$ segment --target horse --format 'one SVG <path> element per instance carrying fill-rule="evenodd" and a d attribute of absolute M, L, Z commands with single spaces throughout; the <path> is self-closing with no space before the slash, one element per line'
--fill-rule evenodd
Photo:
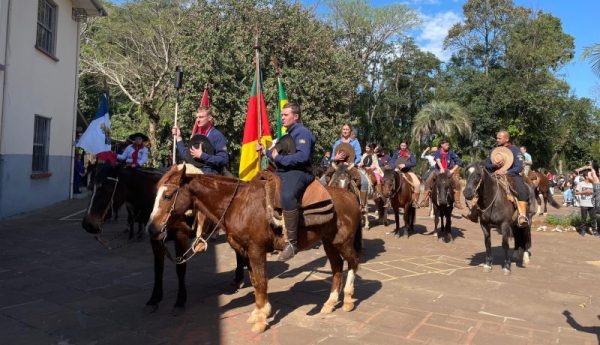
<path fill-rule="evenodd" d="M 477 196 L 477 204 L 472 206 L 480 210 L 479 220 L 484 236 L 484 241 L 486 249 L 486 256 L 483 268 L 484 272 L 491 272 L 493 260 L 491 246 L 491 229 L 495 227 L 502 236 L 502 245 L 504 252 L 503 272 L 506 276 L 511 274 L 511 259 L 508 254 L 509 246 L 509 238 L 513 235 L 515 242 L 515 248 L 518 254 L 516 259 L 524 266 L 529 260 L 528 250 L 531 245 L 531 225 L 524 227 L 518 227 L 515 215 L 516 207 L 507 197 L 505 190 L 500 184 L 509 182 L 501 181 L 502 177 L 488 172 L 483 163 L 475 163 L 468 166 L 466 170 L 467 180 L 463 193 L 466 199 L 470 201 Z M 533 198 L 533 190 L 529 186 L 530 192 L 530 202 Z M 529 207 L 527 218 L 531 219 L 532 214 Z"/>
<path fill-rule="evenodd" d="M 163 171 L 156 169 L 127 168 L 120 165 L 113 167 L 109 164 L 100 166 L 96 173 L 94 190 L 87 213 L 82 220 L 82 226 L 88 232 L 100 236 L 103 224 L 110 215 L 111 209 L 117 208 L 125 202 L 129 203 L 136 214 L 136 220 L 145 226 L 152 210 L 156 196 L 156 185 L 164 173 Z M 146 304 L 146 312 L 152 312 L 156 311 L 163 295 L 163 286 L 164 258 L 167 252 L 163 242 L 163 241 L 150 240 L 154 258 L 154 285 L 151 297 Z M 175 253 L 179 258 L 190 248 L 189 239 L 196 235 L 189 225 L 189 220 L 184 220 L 173 225 L 168 240 L 175 240 Z M 187 296 L 185 283 L 186 263 L 175 265 L 178 278 L 178 291 L 173 313 L 177 315 L 183 312 Z M 239 288 L 243 282 L 243 264 L 237 256 L 238 262 L 235 272 L 234 287 Z M 209 222 L 205 222 L 204 227 L 210 226 Z"/>
<path fill-rule="evenodd" d="M 447 172 L 441 173 L 433 172 L 431 192 L 430 196 L 434 213 L 434 232 L 437 232 L 438 239 L 442 239 L 446 242 L 452 241 L 451 227 L 451 223 L 454 200 L 454 188 L 451 175 Z M 441 219 L 441 226 L 438 230 L 438 223 Z"/>
<path fill-rule="evenodd" d="M 401 237 L 406 233 L 407 237 L 410 237 L 410 233 L 414 233 L 414 226 L 416 215 L 416 210 L 413 204 L 411 186 L 400 173 L 391 168 L 385 168 L 382 185 L 382 196 L 385 205 L 389 201 L 394 211 L 395 221 L 396 227 L 394 233 Z M 402 206 L 403 210 L 403 219 L 406 230 L 405 232 L 401 232 L 399 216 L 399 210 Z"/>
<path fill-rule="evenodd" d="M 530 171 L 527 177 L 529 178 L 535 188 L 535 195 L 537 203 L 537 215 L 547 215 L 547 204 L 548 202 L 556 209 L 560 208 L 560 204 L 557 203 L 550 192 L 550 186 L 549 181 L 545 174 L 535 171 Z M 544 208 L 543 213 L 541 210 L 542 198 Z"/>
<path fill-rule="evenodd" d="M 219 176 L 203 175 L 188 177 L 183 170 L 172 169 L 159 181 L 157 197 L 148 225 L 149 232 L 153 238 L 162 238 L 169 232 L 170 224 L 179 220 L 188 209 L 194 205 L 206 216 L 225 230 L 228 242 L 234 250 L 247 258 L 251 280 L 255 290 L 255 307 L 247 321 L 252 324 L 252 331 L 256 333 L 264 332 L 271 309 L 267 294 L 266 254 L 275 250 L 282 250 L 285 244 L 283 237 L 275 234 L 272 223 L 273 209 L 268 206 L 265 181 L 254 179 L 246 183 L 234 178 Z M 298 249 L 303 250 L 311 248 L 314 243 L 321 240 L 333 272 L 332 286 L 329 297 L 322 308 L 320 313 L 331 313 L 337 303 L 342 282 L 343 260 L 348 262 L 349 271 L 344 290 L 343 311 L 351 311 L 354 307 L 352 296 L 354 292 L 354 281 L 359 262 L 359 254 L 362 248 L 362 234 L 360 224 L 360 209 L 355 196 L 349 192 L 338 188 L 326 187 L 332 199 L 334 212 L 332 218 L 322 225 L 305 226 L 301 220 L 298 235 Z"/>

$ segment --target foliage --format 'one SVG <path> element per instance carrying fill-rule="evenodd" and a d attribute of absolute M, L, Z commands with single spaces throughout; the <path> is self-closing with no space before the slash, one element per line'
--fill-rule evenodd
<path fill-rule="evenodd" d="M 600 75 L 600 44 L 597 43 L 589 47 L 586 47 L 583 52 L 582 57 L 586 59 L 589 59 L 592 65 L 592 67 L 596 74 Z"/>
<path fill-rule="evenodd" d="M 462 107 L 454 102 L 447 102 L 433 101 L 422 108 L 417 115 L 414 121 L 412 132 L 414 141 L 418 143 L 425 141 L 429 142 L 438 137 L 445 137 L 453 139 L 459 136 L 469 136 L 471 132 L 471 122 L 468 116 Z"/>
<path fill-rule="evenodd" d="M 574 212 L 568 215 L 564 216 L 552 215 L 548 215 L 546 218 L 546 223 L 550 225 L 561 226 L 571 226 L 578 227 L 583 225 L 583 221 L 580 215 Z"/>

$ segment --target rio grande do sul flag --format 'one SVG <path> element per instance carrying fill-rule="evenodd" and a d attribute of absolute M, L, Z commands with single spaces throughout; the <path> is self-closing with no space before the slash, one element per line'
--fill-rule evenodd
<path fill-rule="evenodd" d="M 261 135 L 260 140 L 263 146 L 269 148 L 272 144 L 272 140 L 263 92 L 262 91 L 262 81 L 257 79 L 255 75 L 250 96 L 248 100 L 248 106 L 242 143 L 240 164 L 239 169 L 239 178 L 243 181 L 249 181 L 257 174 L 260 168 L 259 159 L 259 155 L 256 149 L 256 145 L 259 139 L 258 135 L 259 127 L 259 116 L 258 111 L 260 107 L 261 131 Z"/>

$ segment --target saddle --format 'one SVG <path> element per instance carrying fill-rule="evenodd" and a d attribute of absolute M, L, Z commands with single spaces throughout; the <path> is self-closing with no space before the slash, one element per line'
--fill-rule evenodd
<path fill-rule="evenodd" d="M 415 173 L 411 172 L 402 172 L 400 174 L 405 181 L 411 186 L 412 192 L 417 193 L 420 189 L 420 183 L 421 183 L 419 178 Z"/>
<path fill-rule="evenodd" d="M 330 194 L 316 178 L 306 189 L 302 197 L 300 204 L 300 212 L 302 216 L 299 223 L 307 227 L 310 226 L 325 224 L 333 219 L 334 211 L 333 202 Z M 276 174 L 266 171 L 262 171 L 257 174 L 253 180 L 263 182 L 265 187 L 267 206 L 267 213 L 270 219 L 269 220 L 274 227 L 281 227 L 283 224 L 281 215 L 282 213 L 280 201 L 280 193 L 281 183 L 280 179 Z"/>

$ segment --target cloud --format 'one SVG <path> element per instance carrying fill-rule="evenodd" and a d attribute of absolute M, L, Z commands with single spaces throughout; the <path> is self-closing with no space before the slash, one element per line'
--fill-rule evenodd
<path fill-rule="evenodd" d="M 462 21 L 462 17 L 454 12 L 450 11 L 434 14 L 433 16 L 422 15 L 423 23 L 421 32 L 417 37 L 417 41 L 422 50 L 430 52 L 434 54 L 443 61 L 448 61 L 452 52 L 443 50 L 443 42 L 450 28 L 455 24 Z"/>

